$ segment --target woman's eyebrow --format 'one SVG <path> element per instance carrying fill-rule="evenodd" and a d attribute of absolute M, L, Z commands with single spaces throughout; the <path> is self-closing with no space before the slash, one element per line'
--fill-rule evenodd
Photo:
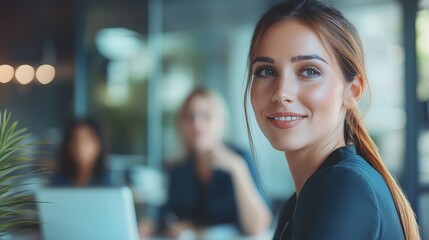
<path fill-rule="evenodd" d="M 301 55 L 295 56 L 290 58 L 291 63 L 294 63 L 306 60 L 317 60 L 322 61 L 327 64 L 329 65 L 327 61 L 318 55 L 314 54 L 310 54 L 312 55 Z M 261 56 L 263 57 L 256 57 L 253 61 L 252 65 L 256 63 L 257 62 L 263 62 L 273 64 L 275 64 L 275 60 L 273 58 L 267 57 Z"/>
<path fill-rule="evenodd" d="M 300 55 L 292 57 L 291 57 L 290 61 L 293 63 L 294 63 L 306 60 L 313 60 L 313 59 L 322 61 L 327 64 L 329 65 L 327 61 L 321 57 L 315 54 L 311 54 L 313 55 Z"/>
<path fill-rule="evenodd" d="M 262 62 L 274 64 L 275 62 L 276 61 L 272 58 L 268 57 L 256 57 L 253 61 L 252 65 L 256 63 L 257 62 Z"/>

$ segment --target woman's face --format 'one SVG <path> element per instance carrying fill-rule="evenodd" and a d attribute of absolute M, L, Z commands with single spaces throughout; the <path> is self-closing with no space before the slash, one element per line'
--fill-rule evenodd
<path fill-rule="evenodd" d="M 251 88 L 251 102 L 259 126 L 274 148 L 287 152 L 291 152 L 329 142 L 343 140 L 343 124 L 346 110 L 343 104 L 343 100 L 345 89 L 345 82 L 337 62 L 331 51 L 327 49 L 325 45 L 313 30 L 297 20 L 285 20 L 272 25 L 264 34 L 256 50 L 252 64 L 253 80 Z"/>
<path fill-rule="evenodd" d="M 191 99 L 182 116 L 182 129 L 185 140 L 188 147 L 195 151 L 211 151 L 215 145 L 221 141 L 222 131 L 222 116 L 219 107 L 214 104 L 212 100 L 204 96 L 196 96 Z"/>
<path fill-rule="evenodd" d="M 94 165 L 100 153 L 101 149 L 101 144 L 98 139 L 94 131 L 89 127 L 85 125 L 81 125 L 76 128 L 72 136 L 72 139 L 69 146 L 69 150 L 70 154 L 76 163 L 80 166 L 90 166 Z"/>

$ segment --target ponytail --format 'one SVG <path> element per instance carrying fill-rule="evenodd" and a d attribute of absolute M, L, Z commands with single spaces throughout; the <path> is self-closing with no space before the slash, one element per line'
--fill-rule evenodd
<path fill-rule="evenodd" d="M 416 221 L 415 215 L 405 195 L 395 179 L 390 173 L 384 164 L 380 155 L 377 147 L 364 127 L 359 113 L 356 108 L 352 110 L 348 110 L 345 119 L 345 138 L 346 142 L 353 142 L 356 146 L 358 154 L 362 156 L 383 178 L 387 185 L 392 195 L 402 226 L 406 239 L 411 240 L 416 240 L 421 239 L 420 237 L 419 228 Z"/>

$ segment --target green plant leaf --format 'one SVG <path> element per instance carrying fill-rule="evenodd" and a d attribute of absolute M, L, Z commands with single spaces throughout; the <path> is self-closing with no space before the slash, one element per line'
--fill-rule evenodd
<path fill-rule="evenodd" d="M 6 110 L 3 114 L 2 119 L 2 124 L 0 130 L 1 128 L 0 135 L 0 139 L 1 139 L 5 138 L 3 137 L 5 132 L 5 130 L 8 124 L 10 116 L 10 115 L 9 113 L 8 115 Z M 1 116 L 1 112 L 0 114 Z"/>
<path fill-rule="evenodd" d="M 24 195 L 16 194 L 12 194 L 12 195 L 4 197 L 0 200 L 0 202 L 3 206 L 10 205 L 29 205 L 34 203 L 32 201 L 35 199 L 30 195 Z"/>
<path fill-rule="evenodd" d="M 4 136 L 4 141 L 7 142 L 10 136 L 14 133 L 16 128 L 18 124 L 18 123 L 16 120 L 7 130 Z"/>
<path fill-rule="evenodd" d="M 26 165 L 22 164 L 24 165 L 19 165 L 11 167 L 0 169 L 0 177 L 6 176 L 13 172 L 18 170 L 21 169 L 29 167 L 31 165 Z"/>
<path fill-rule="evenodd" d="M 4 232 L 19 230 L 23 229 L 27 229 L 34 225 L 38 224 L 38 221 L 33 219 L 13 219 L 15 220 L 11 220 L 0 223 L 0 229 L 4 229 L 5 230 Z"/>
<path fill-rule="evenodd" d="M 26 128 L 20 128 L 18 121 L 11 121 L 11 112 L 7 111 L 0 112 L 0 236 L 11 231 L 28 229 L 38 225 L 37 213 L 35 207 L 36 202 L 33 195 L 29 194 L 26 190 L 25 186 L 31 184 L 24 181 L 42 170 L 34 169 L 33 160 L 36 153 L 35 147 L 43 142 L 30 140 L 31 135 Z"/>
<path fill-rule="evenodd" d="M 8 156 L 2 154 L 0 150 L 0 164 L 10 161 L 15 162 L 14 159 L 16 158 L 25 157 L 23 158 L 28 158 L 28 153 L 24 151 L 21 150 L 20 152 L 12 155 L 12 153 L 7 155 Z M 34 160 L 34 158 L 30 158 L 30 160 Z M 18 160 L 20 160 L 19 158 Z"/>
<path fill-rule="evenodd" d="M 21 136 L 27 132 L 27 129 L 25 128 L 21 129 L 20 129 L 15 132 L 11 132 L 13 133 L 2 141 L 4 142 L 8 142 L 14 139 L 19 136 Z M 0 146 L 2 146 L 1 143 Z"/>
<path fill-rule="evenodd" d="M 28 134 L 24 134 L 26 135 L 21 135 L 17 136 L 14 138 L 4 143 L 5 144 L 1 147 L 6 149 L 18 146 L 22 149 L 23 148 L 34 145 L 35 144 L 31 143 L 27 144 L 19 145 L 23 140 L 31 136 Z"/>

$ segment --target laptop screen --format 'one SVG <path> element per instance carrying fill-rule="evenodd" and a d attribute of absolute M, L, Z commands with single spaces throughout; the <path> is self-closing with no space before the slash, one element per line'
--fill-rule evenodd
<path fill-rule="evenodd" d="M 43 239 L 50 240 L 55 240 L 62 239 L 64 240 L 87 239 L 96 240 L 94 239 L 113 240 L 121 239 L 138 240 L 138 234 L 132 192 L 126 187 L 118 188 L 48 188 L 39 190 L 36 194 L 41 224 Z"/>

